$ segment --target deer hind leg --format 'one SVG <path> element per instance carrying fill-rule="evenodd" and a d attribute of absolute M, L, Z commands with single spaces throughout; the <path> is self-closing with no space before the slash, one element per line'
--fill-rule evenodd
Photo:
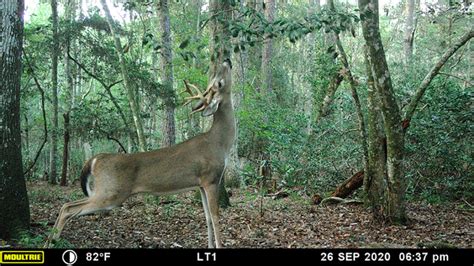
<path fill-rule="evenodd" d="M 111 209 L 115 207 L 120 205 L 125 199 L 116 200 L 119 198 L 114 198 L 114 200 L 108 200 L 93 198 L 88 198 L 80 200 L 67 203 L 63 205 L 53 228 L 53 232 L 45 244 L 45 247 L 49 247 L 52 241 L 58 239 L 66 223 L 70 221 L 73 217 L 80 216 L 97 212 Z"/>
<path fill-rule="evenodd" d="M 218 194 L 218 184 L 212 184 L 204 188 L 210 213 L 214 234 L 215 240 L 215 246 L 216 248 L 220 248 L 222 247 L 220 235 L 219 217 Z"/>
<path fill-rule="evenodd" d="M 208 236 L 208 247 L 210 248 L 214 248 L 214 235 L 212 223 L 211 216 L 209 208 L 208 199 L 206 195 L 206 191 L 202 188 L 200 188 L 200 192 L 202 200 L 204 212 L 205 212 L 207 228 Z"/>

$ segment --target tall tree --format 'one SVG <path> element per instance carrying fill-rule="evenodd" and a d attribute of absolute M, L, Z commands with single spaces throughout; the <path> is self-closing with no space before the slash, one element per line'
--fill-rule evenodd
<path fill-rule="evenodd" d="M 175 109 L 176 105 L 175 100 L 176 95 L 173 86 L 172 46 L 170 22 L 168 3 L 168 0 L 159 0 L 158 7 L 160 22 L 160 30 L 162 33 L 161 64 L 161 81 L 164 94 L 163 100 L 165 108 L 164 113 L 164 120 L 162 124 L 162 131 L 163 135 L 162 146 L 165 147 L 175 144 Z"/>
<path fill-rule="evenodd" d="M 367 97 L 367 122 L 368 126 L 367 131 L 368 137 L 367 164 L 364 170 L 364 192 L 366 197 L 366 201 L 370 206 L 375 218 L 383 217 L 383 211 L 384 205 L 382 200 L 385 196 L 386 165 L 385 136 L 383 130 L 382 114 L 380 108 L 380 100 L 377 94 L 374 81 L 367 54 L 367 49 L 365 46 L 365 58 L 366 70 L 368 78 L 367 83 L 368 88 Z"/>
<path fill-rule="evenodd" d="M 230 0 L 210 0 L 209 4 L 211 17 L 210 25 L 211 33 L 211 41 L 210 45 L 211 59 L 209 70 L 209 79 L 213 78 L 216 73 L 219 66 L 223 63 L 225 59 L 230 57 L 231 36 L 229 30 L 224 21 L 231 18 L 232 16 Z M 223 177 L 220 183 L 219 188 L 219 205 L 223 208 L 230 207 L 230 202 L 228 194 L 225 188 L 225 181 Z"/>
<path fill-rule="evenodd" d="M 71 49 L 71 37 L 69 25 L 71 25 L 75 12 L 75 0 L 67 0 L 65 14 L 66 12 L 66 19 L 67 25 L 66 32 L 65 53 L 64 58 L 65 64 L 65 68 L 67 83 L 67 87 L 65 93 L 65 103 L 66 105 L 64 114 L 63 112 L 64 126 L 64 139 L 63 148 L 62 169 L 61 176 L 60 185 L 63 186 L 67 185 L 67 177 L 69 156 L 70 136 L 70 115 L 72 107 L 73 101 L 73 76 L 71 66 L 71 61 L 68 55 Z"/>
<path fill-rule="evenodd" d="M 404 41 L 405 63 L 409 64 L 411 60 L 413 52 L 413 44 L 415 29 L 414 16 L 415 18 L 415 0 L 406 0 L 405 11 L 406 16 L 404 34 Z"/>
<path fill-rule="evenodd" d="M 376 199 L 384 201 L 383 206 L 382 213 L 374 213 L 377 220 L 395 223 L 406 223 L 404 178 L 403 165 L 404 142 L 400 110 L 396 100 L 381 38 L 379 30 L 378 0 L 358 0 L 362 25 L 362 29 L 365 42 L 367 49 L 367 57 L 377 93 L 380 100 L 380 108 L 382 113 L 387 146 L 387 168 L 386 197 L 382 199 Z"/>
<path fill-rule="evenodd" d="M 57 145 L 59 128 L 58 123 L 58 69 L 59 47 L 58 22 L 57 0 L 51 0 L 52 17 L 52 21 L 53 39 L 51 50 L 52 66 L 51 72 L 52 86 L 52 93 L 53 117 L 51 133 L 50 168 L 50 184 L 57 184 L 57 157 L 58 143 Z"/>
<path fill-rule="evenodd" d="M 30 216 L 29 209 L 29 204 L 23 172 L 21 149 L 20 120 L 20 98 L 21 58 L 23 39 L 23 22 L 22 18 L 24 10 L 24 2 L 21 0 L 16 1 L 0 1 L 0 52 L 0 156 L 0 239 L 8 239 L 19 236 L 20 233 L 29 229 Z"/>
<path fill-rule="evenodd" d="M 272 93 L 272 67 L 273 45 L 273 39 L 268 36 L 264 36 L 263 48 L 262 52 L 261 73 L 262 77 L 261 82 L 264 92 L 265 93 Z M 265 9 L 264 10 L 265 17 L 269 24 L 273 23 L 275 11 L 275 0 L 265 0 L 264 5 Z"/>
<path fill-rule="evenodd" d="M 132 85 L 128 72 L 120 39 L 108 6 L 105 0 L 101 0 L 102 7 L 103 7 L 110 30 L 113 36 L 115 47 L 119 60 L 120 69 L 122 76 L 132 114 L 136 133 L 138 138 L 139 146 L 140 151 L 146 151 L 146 142 L 142 122 L 139 113 L 139 108 L 138 103 L 135 96 L 135 91 Z"/>

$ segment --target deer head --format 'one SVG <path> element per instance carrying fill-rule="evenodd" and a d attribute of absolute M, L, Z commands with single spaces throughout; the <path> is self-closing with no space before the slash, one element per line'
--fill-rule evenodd
<path fill-rule="evenodd" d="M 225 98 L 229 98 L 231 91 L 230 92 L 231 82 L 231 72 L 232 66 L 230 60 L 226 59 L 215 75 L 211 79 L 204 93 L 201 92 L 198 87 L 185 81 L 184 81 L 186 90 L 191 96 L 186 98 L 185 106 L 190 103 L 194 100 L 198 100 L 198 102 L 193 106 L 191 114 L 202 111 L 202 116 L 204 117 L 209 116 L 215 113 L 218 109 L 220 104 Z M 193 95 L 192 89 L 197 93 Z"/>

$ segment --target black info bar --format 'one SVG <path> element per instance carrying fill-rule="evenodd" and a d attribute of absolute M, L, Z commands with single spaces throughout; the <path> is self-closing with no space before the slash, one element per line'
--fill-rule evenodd
<path fill-rule="evenodd" d="M 0 250 L 0 265 L 20 265 L 28 264 L 51 265 L 175 265 L 202 265 L 210 264 L 217 265 L 244 265 L 248 263 L 263 263 L 263 265 L 365 265 L 474 265 L 474 249 L 46 249 L 44 250 Z"/>

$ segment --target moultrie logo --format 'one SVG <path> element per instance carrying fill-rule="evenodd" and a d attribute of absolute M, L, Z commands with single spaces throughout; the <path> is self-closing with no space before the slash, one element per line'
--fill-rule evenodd
<path fill-rule="evenodd" d="M 8 251 L 0 251 L 0 264 L 43 264 L 44 262 L 44 251 L 33 251 L 15 250 L 12 250 Z"/>

